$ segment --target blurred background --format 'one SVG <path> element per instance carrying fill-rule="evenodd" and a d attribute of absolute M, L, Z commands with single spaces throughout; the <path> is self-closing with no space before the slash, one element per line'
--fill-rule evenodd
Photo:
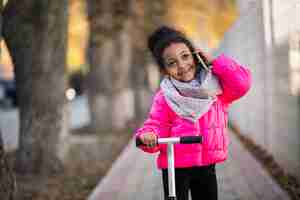
<path fill-rule="evenodd" d="M 281 1 L 277 0 L 156 0 L 149 1 L 137 0 L 54 0 L 50 1 L 30 0 L 21 2 L 16 0 L 1 0 L 0 101 L 0 125 L 4 151 L 12 154 L 14 170 L 18 174 L 36 175 L 56 173 L 69 166 L 81 166 L 81 170 L 96 160 L 107 163 L 103 166 L 95 165 L 98 170 L 93 176 L 101 177 L 132 136 L 134 130 L 145 118 L 151 104 L 152 95 L 159 85 L 160 74 L 146 47 L 147 36 L 160 25 L 167 24 L 175 27 L 185 32 L 198 48 L 217 56 L 223 53 L 249 67 L 253 74 L 253 84 L 250 92 L 233 106 L 230 112 L 230 122 L 234 128 L 268 154 L 286 174 L 300 181 L 300 24 L 299 20 L 300 4 L 298 0 Z M 89 189 L 95 186 L 94 180 L 90 183 Z M 111 150 L 112 144 L 116 146 L 116 152 Z M 109 153 L 114 155 L 104 157 Z M 22 179 L 20 182 L 29 183 Z"/>

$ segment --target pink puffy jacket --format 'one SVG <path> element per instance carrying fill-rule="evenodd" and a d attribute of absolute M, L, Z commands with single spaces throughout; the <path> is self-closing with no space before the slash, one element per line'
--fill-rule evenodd
<path fill-rule="evenodd" d="M 236 63 L 236 62 L 223 55 L 221 55 L 213 61 L 212 71 L 219 79 L 223 92 L 223 93 L 219 95 L 209 111 L 205 114 L 195 123 L 194 123 L 179 116 L 167 105 L 163 92 L 159 90 L 154 97 L 153 104 L 148 118 L 140 129 L 137 130 L 136 137 L 146 132 L 153 131 L 159 138 L 170 137 L 175 137 L 197 135 L 202 135 L 203 139 L 202 144 L 175 144 L 175 167 L 178 168 L 207 165 L 224 161 L 227 157 L 228 137 L 226 133 L 226 130 L 228 118 L 228 106 L 234 101 L 246 94 L 250 87 L 251 81 L 250 71 Z M 157 164 L 158 168 L 167 168 L 167 149 L 165 143 L 153 148 L 145 147 L 141 147 L 145 152 L 154 153 L 160 151 L 159 155 L 157 159 Z"/>

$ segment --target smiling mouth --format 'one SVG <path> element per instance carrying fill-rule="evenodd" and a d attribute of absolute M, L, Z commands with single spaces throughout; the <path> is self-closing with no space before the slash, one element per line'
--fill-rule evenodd
<path fill-rule="evenodd" d="M 182 76 L 188 73 L 192 70 L 192 68 L 191 66 L 188 70 L 184 71 L 178 73 L 179 76 Z"/>

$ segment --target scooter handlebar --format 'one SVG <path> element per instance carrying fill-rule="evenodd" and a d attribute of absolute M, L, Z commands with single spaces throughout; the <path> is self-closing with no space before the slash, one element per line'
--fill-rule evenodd
<path fill-rule="evenodd" d="M 175 144 L 176 143 L 187 144 L 202 143 L 202 136 L 183 136 L 181 137 L 177 137 L 163 138 L 159 138 L 158 141 L 159 144 L 164 144 L 171 143 Z M 145 146 L 145 145 L 139 137 L 136 137 L 136 145 L 137 147 L 141 146 Z"/>
<path fill-rule="evenodd" d="M 189 144 L 198 143 L 202 143 L 202 137 L 200 136 L 183 136 L 185 137 L 180 137 L 180 143 L 183 144 Z"/>

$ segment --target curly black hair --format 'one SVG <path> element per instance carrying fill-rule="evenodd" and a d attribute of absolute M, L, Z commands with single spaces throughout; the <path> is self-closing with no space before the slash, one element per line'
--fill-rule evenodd
<path fill-rule="evenodd" d="M 161 71 L 164 71 L 165 66 L 164 63 L 162 55 L 165 48 L 166 48 L 173 43 L 185 43 L 192 53 L 196 50 L 195 49 L 192 43 L 187 39 L 186 35 L 182 32 L 173 28 L 166 26 L 162 26 L 157 29 L 149 36 L 148 41 L 148 47 L 152 54 Z"/>

